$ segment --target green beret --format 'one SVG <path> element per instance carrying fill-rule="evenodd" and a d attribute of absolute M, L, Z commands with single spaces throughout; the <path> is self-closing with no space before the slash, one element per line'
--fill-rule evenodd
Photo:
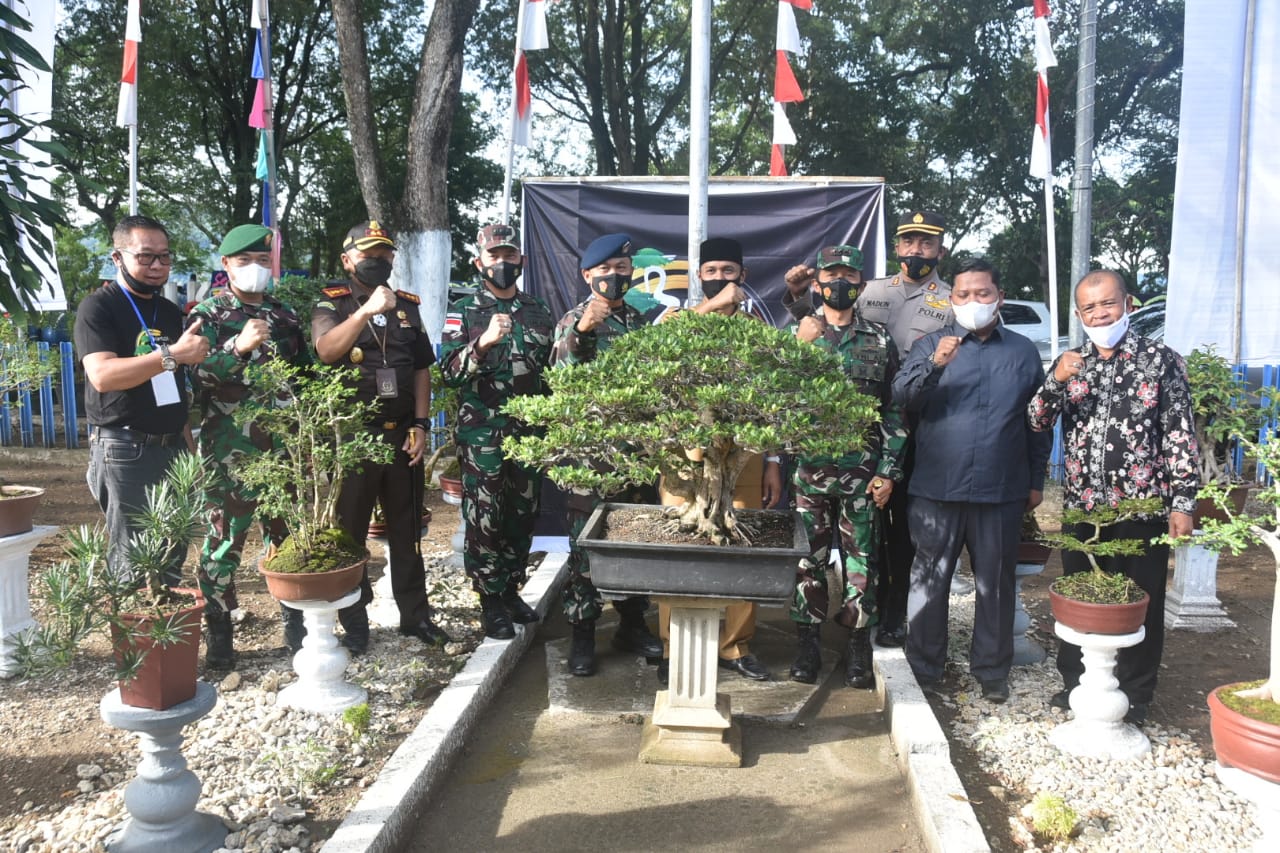
<path fill-rule="evenodd" d="M 235 227 L 228 232 L 217 249 L 218 254 L 222 256 L 230 256 L 246 252 L 263 252 L 270 251 L 272 236 L 272 230 L 262 225 L 252 224 L 243 224 Z"/>

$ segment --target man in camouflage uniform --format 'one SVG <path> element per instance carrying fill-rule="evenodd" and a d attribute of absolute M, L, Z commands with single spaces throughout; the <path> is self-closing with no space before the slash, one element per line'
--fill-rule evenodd
<path fill-rule="evenodd" d="M 881 400 L 878 434 L 868 436 L 865 449 L 836 458 L 800 458 L 794 480 L 796 505 L 803 518 L 811 547 L 810 557 L 802 560 L 790 616 L 797 625 L 800 649 L 789 673 L 792 680 L 814 684 L 820 669 L 820 625 L 829 616 L 850 630 L 847 647 L 845 681 L 850 687 L 874 687 L 869 630 L 877 619 L 875 587 L 876 543 L 876 508 L 885 506 L 901 475 L 899 462 L 907 436 L 901 409 L 892 403 L 892 381 L 899 364 L 897 351 L 884 326 L 864 319 L 854 307 L 861 284 L 862 253 L 856 247 L 841 245 L 822 248 L 817 257 L 817 289 L 823 300 L 821 312 L 806 317 L 792 327 L 798 337 L 841 355 L 846 376 L 864 393 Z M 827 578 L 833 525 L 839 530 L 841 561 L 833 573 L 840 587 L 832 591 Z"/>
<path fill-rule="evenodd" d="M 513 227 L 499 224 L 482 227 L 477 238 L 478 257 L 474 262 L 483 281 L 483 288 L 451 308 L 443 327 L 441 365 L 444 383 L 462 390 L 456 432 L 463 485 L 462 510 L 466 525 L 463 565 L 480 599 L 485 635 L 499 640 L 515 637 L 513 622 L 526 624 L 538 621 L 537 613 L 525 603 L 518 593 L 526 578 L 528 556 L 539 505 L 542 476 L 538 470 L 506 459 L 502 450 L 503 438 L 528 433 L 528 426 L 500 412 L 507 401 L 517 396 L 546 394 L 542 373 L 549 363 L 554 322 L 546 302 L 522 292 L 516 286 L 523 260 Z"/>
<path fill-rule="evenodd" d="M 940 213 L 916 208 L 901 215 L 896 231 L 895 248 L 900 273 L 868 282 L 856 303 L 860 317 L 886 326 L 897 348 L 900 363 L 904 363 L 911 346 L 923 336 L 934 333 L 952 322 L 949 284 L 938 277 L 938 264 L 947 254 L 942 242 L 946 223 Z M 881 537 L 886 559 L 880 561 L 878 592 L 882 615 L 875 640 L 882 646 L 902 647 L 905 638 L 906 612 L 911 568 L 915 555 L 907 518 L 907 486 L 915 460 L 914 438 L 909 436 L 902 463 L 903 476 L 886 507 Z M 815 270 L 803 265 L 791 268 L 786 275 L 787 292 L 782 302 L 797 319 L 813 311 L 809 295 Z M 908 414 L 908 429 L 912 429 L 914 416 Z"/>
<path fill-rule="evenodd" d="M 632 241 L 627 234 L 612 234 L 600 237 L 588 246 L 580 261 L 583 278 L 592 294 L 563 316 L 556 328 L 551 364 L 578 364 L 590 362 L 619 336 L 648 324 L 652 320 L 624 301 L 632 280 Z M 570 575 L 564 596 L 565 616 L 574 628 L 569 664 L 571 674 L 587 677 L 595 673 L 594 646 L 595 624 L 603 609 L 603 599 L 591 582 L 587 555 L 575 544 L 589 516 L 602 500 L 644 503 L 658 503 L 655 485 L 634 486 L 606 497 L 586 490 L 574 490 L 567 496 L 567 517 L 571 534 Z M 662 643 L 649 629 L 643 616 L 649 605 L 645 596 L 633 596 L 613 603 L 621 618 L 612 643 L 619 650 L 659 661 L 662 655 Z"/>
<path fill-rule="evenodd" d="M 191 312 L 188 324 L 202 321 L 199 330 L 209 342 L 209 356 L 192 371 L 201 421 L 199 445 L 207 474 L 205 501 L 210 525 L 202 547 L 197 577 L 205 602 L 205 621 L 207 628 L 206 666 L 214 670 L 234 667 L 231 613 L 237 606 L 234 574 L 240 564 L 243 546 L 258 506 L 255 493 L 237 481 L 234 471 L 247 456 L 273 450 L 273 438 L 253 426 L 238 426 L 233 415 L 250 391 L 245 368 L 280 358 L 301 367 L 311 363 L 297 315 L 266 292 L 271 280 L 271 230 L 261 225 L 245 224 L 230 230 L 218 248 L 231 285 L 223 292 L 200 303 Z M 279 543 L 287 533 L 279 519 L 261 519 L 264 546 Z"/>

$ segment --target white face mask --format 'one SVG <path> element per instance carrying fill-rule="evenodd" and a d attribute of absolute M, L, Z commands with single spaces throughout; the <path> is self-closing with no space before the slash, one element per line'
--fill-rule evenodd
<path fill-rule="evenodd" d="M 258 264 L 250 264 L 240 267 L 232 267 L 229 271 L 232 282 L 237 289 L 243 292 L 256 294 L 266 292 L 271 282 L 271 270 Z"/>
<path fill-rule="evenodd" d="M 1082 326 L 1085 333 L 1095 346 L 1102 349 L 1113 349 L 1129 329 L 1129 316 L 1126 312 L 1114 323 L 1103 326 Z"/>
<path fill-rule="evenodd" d="M 999 309 L 999 302 L 983 303 L 976 300 L 970 300 L 969 302 L 959 305 L 952 304 L 952 309 L 957 323 L 964 328 L 971 331 L 978 331 L 991 325 L 994 321 Z"/>

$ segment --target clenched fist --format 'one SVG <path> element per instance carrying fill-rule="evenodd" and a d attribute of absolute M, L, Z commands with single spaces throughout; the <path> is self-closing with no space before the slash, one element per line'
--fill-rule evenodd
<path fill-rule="evenodd" d="M 935 366 L 939 367 L 943 367 L 950 363 L 955 358 L 963 338 L 956 336 L 944 336 L 940 340 L 932 356 L 932 361 Z"/>
<path fill-rule="evenodd" d="M 578 333 L 587 333 L 591 332 L 605 321 L 613 309 L 602 299 L 597 297 L 590 300 L 587 304 L 583 316 L 576 325 Z"/>
<path fill-rule="evenodd" d="M 244 356 L 252 352 L 270 337 L 270 326 L 265 320 L 258 318 L 249 320 L 235 339 L 234 348 L 239 355 Z"/>
<path fill-rule="evenodd" d="M 1082 372 L 1084 368 L 1084 358 L 1079 352 L 1067 351 L 1062 354 L 1054 368 L 1054 378 L 1061 383 L 1065 383 Z"/>
<path fill-rule="evenodd" d="M 396 303 L 396 294 L 386 286 L 382 285 L 376 288 L 359 311 L 364 315 L 365 319 L 369 319 L 376 315 L 392 309 Z"/>
<path fill-rule="evenodd" d="M 794 296 L 799 297 L 809 291 L 816 280 L 816 269 L 802 264 L 794 266 L 787 271 L 784 277 L 784 281 L 787 288 Z"/>
<path fill-rule="evenodd" d="M 479 348 L 486 350 L 500 342 L 510 335 L 512 328 L 512 323 L 510 315 L 498 313 L 492 316 L 488 327 L 479 340 Z"/>
<path fill-rule="evenodd" d="M 827 327 L 826 322 L 815 315 L 811 315 L 805 317 L 801 320 L 797 329 L 797 337 L 801 340 L 807 342 L 811 342 L 823 335 Z"/>

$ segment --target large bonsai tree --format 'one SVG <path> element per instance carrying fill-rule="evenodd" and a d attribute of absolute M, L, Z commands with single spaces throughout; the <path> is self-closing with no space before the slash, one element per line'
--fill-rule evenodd
<path fill-rule="evenodd" d="M 610 492 L 627 483 L 650 483 L 661 474 L 666 489 L 686 501 L 671 511 L 684 531 L 694 531 L 717 544 L 750 541 L 751 533 L 735 516 L 732 497 L 736 481 L 753 453 L 786 451 L 806 456 L 839 456 L 862 448 L 865 434 L 878 420 L 878 401 L 859 392 L 846 377 L 838 356 L 747 316 L 682 312 L 668 321 L 626 334 L 593 362 L 549 371 L 550 396 L 513 399 L 505 411 L 540 429 L 538 435 L 506 440 L 503 447 L 510 458 L 544 467 L 558 485 Z"/>

